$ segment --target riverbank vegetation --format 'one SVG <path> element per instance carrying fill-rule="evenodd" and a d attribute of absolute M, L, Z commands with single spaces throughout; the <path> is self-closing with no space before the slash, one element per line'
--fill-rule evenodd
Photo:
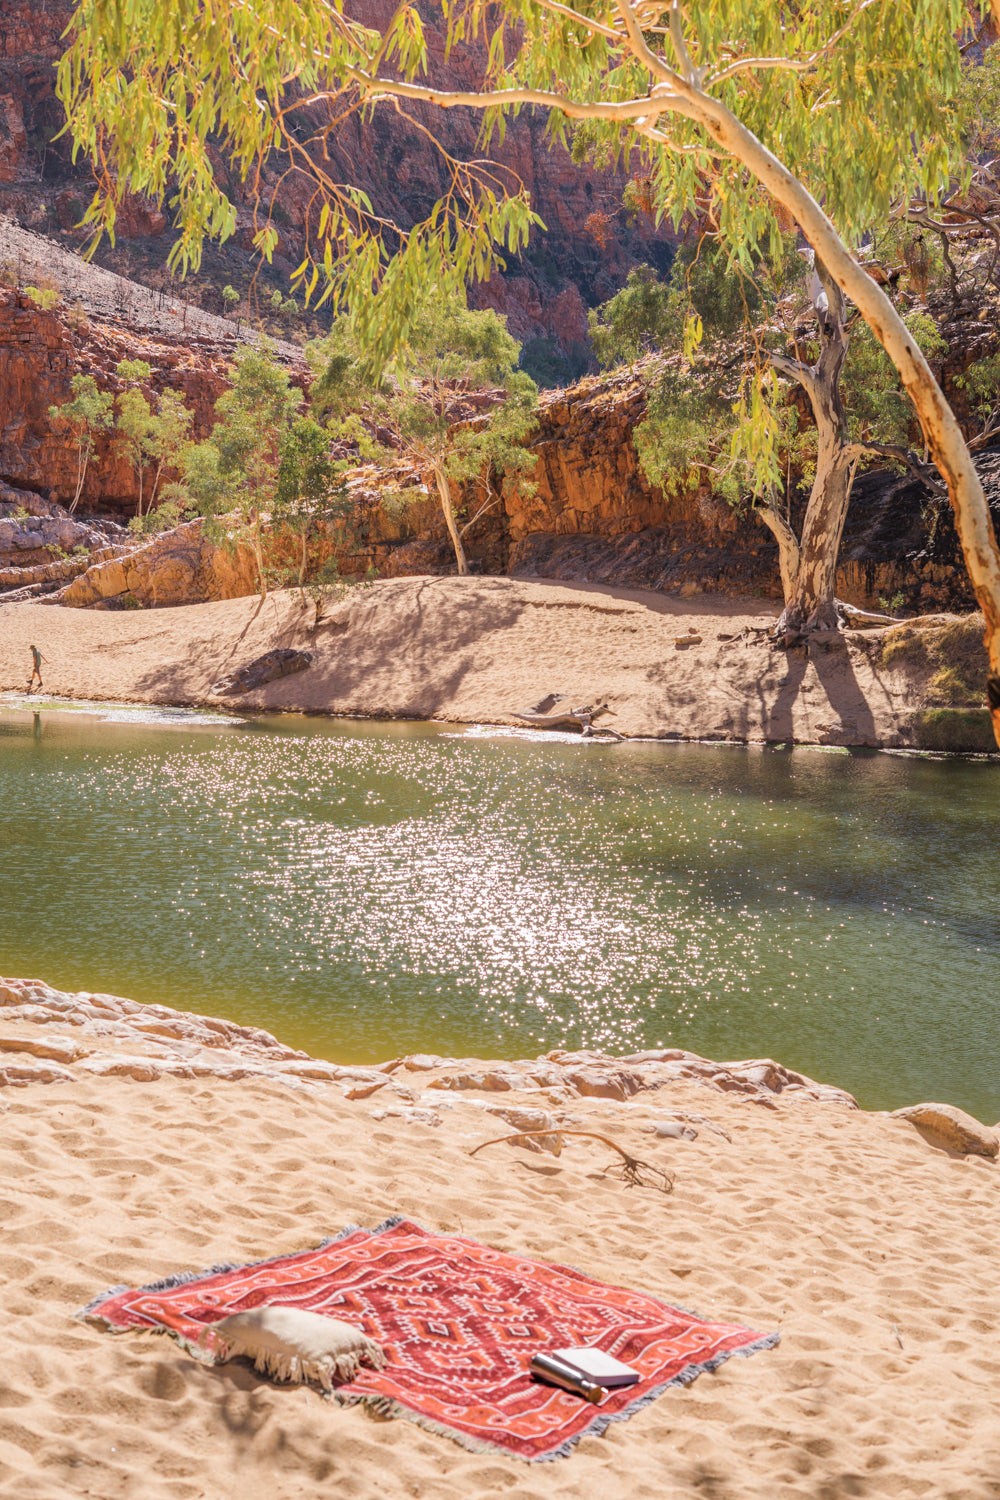
<path fill-rule="evenodd" d="M 982 487 L 962 431 L 910 329 L 852 248 L 902 201 L 932 213 L 970 172 L 963 159 L 962 45 L 971 38 L 966 4 L 874 6 L 815 0 L 795 9 L 734 9 L 722 0 L 691 8 L 602 0 L 580 9 L 509 0 L 497 7 L 440 6 L 449 45 L 467 59 L 474 86 L 450 93 L 424 79 L 430 59 L 424 22 L 416 5 L 402 4 L 382 31 L 351 22 L 318 0 L 276 0 L 266 29 L 252 9 L 234 5 L 207 28 L 194 0 L 136 0 L 124 19 L 94 0 L 79 0 L 58 82 L 76 149 L 93 159 L 100 183 L 85 216 L 98 233 L 114 231 L 118 195 L 126 188 L 162 200 L 170 188 L 179 234 L 170 258 L 175 270 L 198 266 L 205 236 L 226 237 L 236 228 L 236 209 L 217 180 L 205 142 L 216 131 L 247 178 L 275 150 L 312 184 L 316 231 L 296 277 L 304 296 L 345 307 L 355 336 L 384 361 L 415 319 L 421 291 L 486 279 L 506 251 L 522 250 L 536 221 L 524 183 L 487 161 L 449 161 L 452 188 L 413 226 L 387 225 L 365 194 L 330 176 L 323 146 L 333 122 L 384 101 L 403 111 L 413 102 L 483 111 L 486 143 L 508 113 L 533 105 L 548 111 L 552 138 L 572 142 L 578 158 L 613 160 L 632 153 L 646 165 L 656 216 L 705 218 L 743 267 L 795 225 L 805 237 L 831 286 L 854 303 L 894 364 L 917 412 L 927 452 L 946 482 L 972 584 L 984 613 L 992 671 L 1000 686 L 1000 557 Z M 279 238 L 275 225 L 260 219 L 255 244 L 269 258 Z"/>

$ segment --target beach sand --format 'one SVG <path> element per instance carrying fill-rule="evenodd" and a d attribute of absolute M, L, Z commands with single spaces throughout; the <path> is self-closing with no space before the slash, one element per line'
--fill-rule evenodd
<path fill-rule="evenodd" d="M 517 724 L 516 713 L 551 692 L 568 694 L 575 704 L 609 704 L 611 712 L 599 720 L 626 736 L 899 746 L 914 745 L 913 712 L 922 706 L 924 682 L 903 670 L 886 672 L 859 632 L 836 636 L 811 651 L 780 652 L 748 627 L 767 628 L 779 611 L 774 602 L 704 594 L 690 599 L 633 591 L 492 577 L 387 579 L 352 591 L 313 628 L 315 605 L 291 592 L 168 609 L 89 611 L 34 604 L 0 605 L 0 690 L 23 690 L 31 672 L 30 643 L 45 655 L 45 692 L 65 697 L 165 704 L 223 704 L 239 709 Z M 247 694 L 218 698 L 211 689 L 225 675 L 279 646 L 312 652 L 311 668 Z"/>
<path fill-rule="evenodd" d="M 319 1495 L 449 1500 L 482 1495 L 657 1500 L 927 1496 L 937 1500 L 983 1500 L 1000 1495 L 998 1285 L 995 1242 L 1000 1166 L 935 1150 L 906 1122 L 795 1094 L 728 1093 L 691 1078 L 640 1091 L 626 1102 L 553 1093 L 423 1092 L 427 1070 L 403 1063 L 370 1098 L 349 1100 L 350 1078 L 278 1079 L 275 1068 L 308 1072 L 308 1063 L 231 1035 L 220 1068 L 245 1049 L 249 1076 L 127 1077 L 130 1041 L 99 1007 L 60 1017 L 14 1004 L 28 997 L 10 991 L 0 1012 L 5 1087 L 0 1088 L 3 1323 L 0 1338 L 0 1494 L 23 1500 L 280 1500 Z M 412 1423 L 336 1407 L 306 1387 L 276 1387 L 240 1363 L 206 1369 L 162 1335 L 108 1335 L 73 1315 L 103 1289 L 223 1262 L 245 1262 L 307 1247 L 351 1222 L 372 1228 L 395 1211 L 435 1229 L 564 1263 L 713 1317 L 781 1331 L 781 1346 L 700 1377 L 547 1465 L 472 1453 Z M 469 1149 L 504 1129 L 482 1107 L 520 1101 L 567 1114 L 676 1173 L 669 1197 L 601 1175 L 609 1154 L 597 1142 L 568 1140 L 559 1159 L 499 1145 L 470 1160 Z M 132 1008 L 133 1034 L 169 1061 L 174 1047 L 196 1062 L 208 1032 L 173 1043 L 168 1013 Z M 648 1124 L 676 1111 L 701 1116 L 696 1140 L 659 1139 Z M 45 1067 L 64 1080 L 38 1082 Z"/>

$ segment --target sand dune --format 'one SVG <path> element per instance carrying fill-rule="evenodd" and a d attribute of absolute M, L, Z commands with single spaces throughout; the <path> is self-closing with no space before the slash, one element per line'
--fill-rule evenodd
<path fill-rule="evenodd" d="M 620 1102 L 543 1088 L 526 1093 L 424 1091 L 427 1073 L 404 1065 L 370 1098 L 346 1098 L 360 1080 L 186 1077 L 85 1076 L 72 1080 L 0 1089 L 0 1263 L 6 1312 L 0 1342 L 0 1494 L 23 1500 L 284 1500 L 316 1494 L 368 1497 L 594 1497 L 839 1500 L 851 1496 L 985 1500 L 998 1494 L 1000 1430 L 995 1418 L 1000 1310 L 995 1247 L 1000 1167 L 935 1151 L 905 1122 L 787 1093 L 761 1100 L 683 1078 Z M 585 1438 L 572 1457 L 541 1466 L 473 1454 L 412 1424 L 334 1407 L 308 1388 L 276 1388 L 240 1364 L 202 1368 L 164 1336 L 106 1335 L 72 1316 L 108 1286 L 303 1248 L 349 1223 L 373 1226 L 395 1210 L 433 1227 L 555 1260 L 718 1317 L 781 1330 L 781 1346 L 670 1392 L 601 1438 Z M 568 1138 L 559 1159 L 500 1145 L 470 1160 L 469 1148 L 499 1131 L 482 1106 L 499 1102 L 554 1109 L 676 1173 L 670 1197 L 603 1177 L 604 1148 Z M 0 1010 L 5 1065 L 67 1067 L 70 1052 L 100 1062 L 102 1037 L 73 1019 Z M 649 1126 L 674 1112 L 701 1116 L 696 1140 L 660 1139 Z M 134 1012 L 155 1044 L 163 1017 Z M 261 1043 L 247 1064 L 282 1057 Z M 108 1031 L 107 1055 L 125 1046 Z M 420 1120 L 430 1104 L 441 1124 Z"/>

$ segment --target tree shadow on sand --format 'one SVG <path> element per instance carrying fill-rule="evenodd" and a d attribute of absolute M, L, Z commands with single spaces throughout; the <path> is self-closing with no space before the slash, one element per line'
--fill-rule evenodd
<path fill-rule="evenodd" d="M 838 721 L 844 732 L 837 735 L 836 743 L 876 747 L 880 742 L 874 715 L 856 675 L 845 643 L 839 639 L 813 644 L 808 657 L 797 647 L 784 655 L 785 673 L 775 689 L 764 680 L 776 665 L 774 655 L 769 656 L 765 667 L 757 674 L 754 686 L 759 718 L 759 731 L 765 740 L 774 743 L 794 742 L 796 738 L 794 708 L 812 667 L 829 703 L 831 720 Z M 748 702 L 734 714 L 733 725 L 739 735 L 750 737 L 754 732 L 748 694 Z"/>
<path fill-rule="evenodd" d="M 273 627 L 262 634 L 261 623 L 272 596 L 262 601 L 233 642 L 222 641 L 203 666 L 204 687 L 194 689 L 191 660 L 160 662 L 137 681 L 138 690 L 166 702 L 211 696 L 211 683 L 275 648 L 309 650 L 314 664 L 304 672 L 277 680 L 256 691 L 225 697 L 227 705 L 259 711 L 306 711 L 386 717 L 432 718 L 449 703 L 468 677 L 493 662 L 503 645 L 490 652 L 486 640 L 514 624 L 527 606 L 507 580 L 475 579 L 474 589 L 454 577 L 390 580 L 376 592 L 359 588 L 317 624 L 311 600 L 299 608 L 286 596 L 275 609 Z"/>

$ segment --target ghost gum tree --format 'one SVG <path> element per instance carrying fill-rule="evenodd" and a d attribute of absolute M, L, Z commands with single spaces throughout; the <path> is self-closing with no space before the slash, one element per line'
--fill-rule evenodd
<path fill-rule="evenodd" d="M 971 582 L 985 617 L 994 730 L 1000 745 L 1000 558 L 981 484 L 961 430 L 916 342 L 882 289 L 866 275 L 851 247 L 903 197 L 934 203 L 945 188 L 958 144 L 959 42 L 970 26 L 966 0 L 801 0 L 794 6 L 708 0 L 437 0 L 449 48 L 478 86 L 450 91 L 427 80 L 429 51 L 418 5 L 401 0 L 384 31 L 363 26 L 336 0 L 78 0 L 58 78 L 76 149 L 92 158 L 100 181 L 87 215 L 97 231 L 113 230 L 116 198 L 124 189 L 172 199 L 179 230 L 172 263 L 181 269 L 197 263 L 203 237 L 233 233 L 236 211 L 214 177 L 207 143 L 214 136 L 248 179 L 273 150 L 314 184 L 312 235 L 299 275 L 307 296 L 317 291 L 346 305 L 362 341 L 387 354 L 430 280 L 458 285 L 488 276 L 503 249 L 520 250 L 535 219 L 522 183 L 485 160 L 462 164 L 447 155 L 449 189 L 424 221 L 410 227 L 387 224 L 356 185 L 333 180 L 322 146 L 348 111 L 384 105 L 405 112 L 413 104 L 482 111 L 484 150 L 512 114 L 531 106 L 547 111 L 555 140 L 579 128 L 584 145 L 611 159 L 641 158 L 657 213 L 675 220 L 706 210 L 735 255 L 743 258 L 789 223 L 797 226 L 842 294 L 854 303 L 898 370 L 919 418 L 928 450 L 946 482 Z M 262 221 L 257 244 L 268 255 L 277 234 Z"/>
<path fill-rule="evenodd" d="M 779 257 L 763 256 L 748 275 L 707 235 L 681 248 L 666 284 L 647 265 L 633 269 L 624 288 L 589 317 L 593 348 L 602 365 L 636 361 L 641 352 L 659 351 L 664 357 L 645 366 L 649 392 L 646 416 L 633 435 L 645 474 L 670 494 L 692 489 L 707 471 L 715 494 L 738 506 L 752 496 L 755 513 L 776 537 L 786 606 L 773 634 L 784 646 L 793 645 L 807 628 L 836 628 L 839 608 L 834 593 L 839 547 L 854 474 L 864 456 L 887 458 L 938 493 L 938 477 L 908 446 L 914 410 L 899 386 L 898 374 L 857 314 L 848 315 L 839 287 L 786 235 Z M 906 325 L 926 355 L 948 349 L 926 313 L 907 312 Z M 797 407 L 788 402 L 770 370 L 804 389 L 816 424 L 801 426 Z M 800 479 L 812 478 L 799 541 L 791 525 L 791 492 Z M 696 350 L 684 338 L 693 318 L 700 336 Z M 984 388 L 992 390 L 992 370 L 979 366 Z"/>

